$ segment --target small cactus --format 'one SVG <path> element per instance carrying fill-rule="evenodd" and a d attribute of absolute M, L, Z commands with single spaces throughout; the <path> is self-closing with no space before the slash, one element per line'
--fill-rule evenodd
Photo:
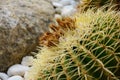
<path fill-rule="evenodd" d="M 76 14 L 75 16 L 72 16 L 76 19 L 70 18 L 59 19 L 57 20 L 58 24 L 56 25 L 52 25 L 52 28 L 51 26 L 52 31 L 44 35 L 39 39 L 42 41 L 40 41 L 43 47 L 40 47 L 38 54 L 37 53 L 36 58 L 34 61 L 33 66 L 29 72 L 29 73 L 26 80 L 119 80 L 120 78 L 120 16 L 119 12 L 113 11 L 103 11 L 99 9 L 95 12 L 89 9 L 85 12 L 80 14 Z"/>

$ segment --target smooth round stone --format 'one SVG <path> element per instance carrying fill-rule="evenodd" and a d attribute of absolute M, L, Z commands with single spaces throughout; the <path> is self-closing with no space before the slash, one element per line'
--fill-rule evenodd
<path fill-rule="evenodd" d="M 55 19 L 61 18 L 63 17 L 59 14 L 55 14 L 54 18 L 55 16 Z"/>
<path fill-rule="evenodd" d="M 16 64 L 16 65 L 11 66 L 8 70 L 7 72 L 8 76 L 16 76 L 14 75 L 24 76 L 25 72 L 29 70 L 29 68 L 30 67 L 26 66 L 20 64 Z"/>
<path fill-rule="evenodd" d="M 21 64 L 25 66 L 32 66 L 33 61 L 33 57 L 31 56 L 27 56 L 23 57 Z"/>
<path fill-rule="evenodd" d="M 71 5 L 67 6 L 64 6 L 61 13 L 62 16 L 69 16 L 75 13 L 76 11 L 76 9 Z"/>
<path fill-rule="evenodd" d="M 53 6 L 56 7 L 63 7 L 63 5 L 57 2 L 52 2 Z"/>
<path fill-rule="evenodd" d="M 50 0 L 53 2 L 57 2 L 61 0 L 59 0 Z"/>
<path fill-rule="evenodd" d="M 71 0 L 70 3 L 71 5 L 76 6 L 77 6 L 78 2 L 77 2 L 73 0 Z"/>
<path fill-rule="evenodd" d="M 9 77 L 7 74 L 0 72 L 0 80 L 7 80 Z"/>
<path fill-rule="evenodd" d="M 25 80 L 20 76 L 13 76 L 9 78 L 7 79 L 9 80 Z"/>
<path fill-rule="evenodd" d="M 64 6 L 69 5 L 71 5 L 72 2 L 70 2 L 75 0 L 60 0 L 62 1 L 58 2 Z"/>
<path fill-rule="evenodd" d="M 60 7 L 55 9 L 55 13 L 61 14 L 62 7 L 61 9 Z"/>
<path fill-rule="evenodd" d="M 29 72 L 26 71 L 24 75 L 24 79 L 27 80 L 28 80 Z"/>

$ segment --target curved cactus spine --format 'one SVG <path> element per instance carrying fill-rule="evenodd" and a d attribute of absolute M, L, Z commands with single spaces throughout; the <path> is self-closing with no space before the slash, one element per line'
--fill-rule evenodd
<path fill-rule="evenodd" d="M 39 54 L 36 55 L 37 59 L 35 59 L 35 61 L 34 65 L 31 70 L 31 72 L 36 71 L 37 71 L 35 75 L 33 73 L 32 75 L 37 77 L 33 80 L 39 79 L 37 80 L 119 80 L 120 78 L 120 16 L 119 12 L 111 11 L 105 11 L 99 10 L 95 12 L 91 11 L 93 10 L 88 10 L 87 12 L 74 15 L 75 19 L 64 20 L 65 19 L 58 21 L 58 23 L 57 28 L 54 28 L 53 32 L 50 32 L 52 35 L 59 34 L 59 37 L 55 38 L 55 36 L 52 38 L 44 40 L 44 36 L 41 38 L 43 45 L 40 50 Z M 47 43 L 50 43 L 55 44 L 49 46 L 45 44 L 47 40 Z M 58 28 L 59 26 L 60 30 L 54 30 Z M 32 78 L 28 78 L 29 80 Z M 56 26 L 57 25 L 53 26 L 56 27 Z M 29 77 L 31 76 L 30 74 Z"/>

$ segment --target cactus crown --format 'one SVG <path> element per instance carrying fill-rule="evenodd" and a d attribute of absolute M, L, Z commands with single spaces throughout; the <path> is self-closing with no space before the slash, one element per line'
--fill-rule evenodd
<path fill-rule="evenodd" d="M 99 9 L 95 12 L 91 11 L 93 10 L 88 10 L 87 12 L 74 15 L 75 19 L 66 18 L 56 21 L 59 23 L 56 25 L 52 25 L 52 30 L 54 31 L 46 34 L 41 38 L 40 39 L 43 44 L 44 47 L 41 47 L 37 55 L 36 54 L 37 59 L 35 59 L 33 64 L 34 64 L 30 72 L 29 71 L 28 80 L 34 79 L 33 80 L 84 80 L 119 80 L 120 78 L 120 15 L 118 12 L 112 11 L 103 11 Z M 46 43 L 45 37 L 49 38 L 46 40 L 48 40 Z M 53 45 L 48 45 L 49 43 Z"/>

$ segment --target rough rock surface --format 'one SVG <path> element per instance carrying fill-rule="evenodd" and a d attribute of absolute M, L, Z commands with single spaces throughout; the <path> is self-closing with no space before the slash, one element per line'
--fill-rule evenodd
<path fill-rule="evenodd" d="M 54 13 L 54 9 L 50 2 L 50 0 L 1 0 L 0 3 L 0 71 L 6 71 L 8 67 L 16 63 L 18 63 L 21 61 L 22 57 L 28 54 L 32 51 L 33 51 L 36 45 L 37 45 L 37 41 L 36 41 L 38 36 L 45 31 L 49 29 L 47 27 L 53 17 Z"/>

